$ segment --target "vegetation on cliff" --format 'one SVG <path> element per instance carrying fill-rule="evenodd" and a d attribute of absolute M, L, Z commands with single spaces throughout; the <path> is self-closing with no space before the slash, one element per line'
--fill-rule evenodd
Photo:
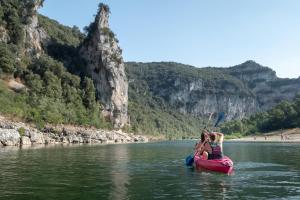
<path fill-rule="evenodd" d="M 227 93 L 221 88 L 229 84 L 234 85 L 240 93 L 236 93 L 236 95 L 252 95 L 242 82 L 235 78 L 227 74 L 221 73 L 217 70 L 213 68 L 200 69 L 190 66 L 172 62 L 150 63 L 138 63 L 130 62 L 126 64 L 126 71 L 129 81 L 129 105 L 128 112 L 130 117 L 131 129 L 136 132 L 142 132 L 150 134 L 164 134 L 174 138 L 185 137 L 199 136 L 201 130 L 204 126 L 204 122 L 207 120 L 208 116 L 196 117 L 189 113 L 184 114 L 178 110 L 177 105 L 170 105 L 169 98 L 173 91 L 182 90 L 175 86 L 174 82 L 179 79 L 184 83 L 192 82 L 196 80 L 203 80 L 205 92 L 210 93 L 224 92 L 224 96 Z"/>
<path fill-rule="evenodd" d="M 233 86 L 235 90 L 231 91 L 236 95 L 252 95 L 251 91 L 247 88 L 243 82 L 236 78 L 226 73 L 221 72 L 216 68 L 198 68 L 191 66 L 173 62 L 162 62 L 144 63 L 140 63 L 128 62 L 127 65 L 127 72 L 131 79 L 138 81 L 141 80 L 145 80 L 148 86 L 154 93 L 158 93 L 160 89 L 167 89 L 169 92 L 180 88 L 173 84 L 176 80 L 180 80 L 184 83 L 192 82 L 197 80 L 201 80 L 203 84 L 203 88 L 208 92 L 222 92 L 225 86 L 229 85 L 229 84 Z M 229 94 L 230 90 L 225 93 Z"/>
<path fill-rule="evenodd" d="M 199 135 L 200 130 L 203 126 L 202 120 L 194 117 L 190 115 L 185 115 L 181 113 L 177 110 L 169 105 L 164 99 L 154 94 L 150 89 L 149 84 L 145 78 L 139 74 L 143 69 L 132 66 L 131 67 L 132 63 L 126 63 L 126 71 L 129 81 L 129 100 L 128 111 L 131 127 L 128 127 L 129 130 L 134 132 L 154 135 L 163 134 L 167 136 L 167 138 L 188 138 L 194 136 Z M 148 73 L 144 70 L 145 74 Z"/>
<path fill-rule="evenodd" d="M 177 104 L 171 105 L 169 99 L 172 94 L 184 90 L 174 83 L 179 80 L 181 81 L 181 85 L 195 81 L 200 80 L 203 82 L 203 92 L 208 93 L 222 93 L 222 95 L 230 95 L 230 91 L 223 91 L 227 84 L 235 87 L 234 95 L 247 96 L 252 96 L 251 91 L 239 80 L 225 73 L 220 72 L 214 68 L 198 68 L 173 62 L 141 63 L 130 62 L 126 64 L 126 71 L 129 82 L 129 103 L 128 112 L 130 117 L 131 129 L 136 132 L 142 132 L 150 134 L 164 134 L 174 138 L 185 137 L 199 136 L 201 129 L 205 126 L 204 124 L 208 117 L 203 112 L 201 117 L 186 113 L 180 112 Z"/>
<path fill-rule="evenodd" d="M 0 42 L 0 78 L 2 79 L 0 83 L 0 112 L 15 117 L 22 118 L 30 122 L 36 123 L 40 128 L 45 123 L 64 123 L 84 125 L 90 125 L 98 127 L 111 127 L 111 123 L 106 121 L 101 113 L 101 104 L 96 99 L 96 91 L 93 82 L 90 78 L 70 73 L 67 69 L 76 69 L 79 60 L 71 59 L 76 53 L 76 49 L 83 40 L 85 36 L 75 27 L 71 28 L 61 25 L 57 22 L 46 17 L 40 15 L 39 20 L 40 26 L 47 32 L 49 39 L 48 44 L 45 49 L 45 53 L 39 57 L 32 57 L 21 52 L 25 46 L 27 41 L 24 41 L 24 25 L 28 23 L 26 20 L 35 13 L 30 12 L 35 5 L 36 1 L 34 0 L 21 1 L 17 0 L 9 0 L 7 1 L 1 1 L 0 14 L 0 25 L 4 30 L 8 30 L 9 41 L 4 41 Z M 11 78 L 16 78 L 27 86 L 21 91 L 14 91 L 7 88 L 7 83 Z M 73 63 L 76 67 L 72 67 Z"/>
<path fill-rule="evenodd" d="M 22 76 L 24 82 L 27 88 L 19 92 L 10 91 L 5 85 L 5 81 L 1 81 L 0 94 L 0 105 L 6 105 L 0 107 L 0 112 L 6 114 L 16 117 L 22 118 L 30 122 L 36 123 L 40 128 L 45 123 L 52 123 L 56 124 L 63 123 L 88 125 L 92 125 L 98 127 L 108 127 L 111 125 L 106 122 L 101 114 L 101 105 L 96 101 L 95 94 L 95 89 L 92 81 L 90 78 L 84 77 L 83 79 L 66 71 L 64 66 L 59 62 L 45 55 L 33 61 L 23 73 Z"/>

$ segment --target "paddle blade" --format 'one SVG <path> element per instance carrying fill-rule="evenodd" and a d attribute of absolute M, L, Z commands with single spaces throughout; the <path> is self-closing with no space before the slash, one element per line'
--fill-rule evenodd
<path fill-rule="evenodd" d="M 218 116 L 217 120 L 214 126 L 215 127 L 217 127 L 220 122 L 224 119 L 225 115 L 225 113 L 224 112 L 220 112 Z"/>
<path fill-rule="evenodd" d="M 194 157 L 192 155 L 188 155 L 190 156 L 186 157 L 185 162 L 186 160 L 186 166 L 192 166 L 194 162 Z"/>

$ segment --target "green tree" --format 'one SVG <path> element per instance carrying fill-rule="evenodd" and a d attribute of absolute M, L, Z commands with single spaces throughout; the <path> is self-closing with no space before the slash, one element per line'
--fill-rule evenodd
<path fill-rule="evenodd" d="M 50 97 L 57 99 L 61 99 L 62 95 L 62 90 L 61 81 L 54 73 L 50 71 L 46 71 L 44 74 L 43 78 L 44 82 L 45 90 L 44 94 Z"/>
<path fill-rule="evenodd" d="M 94 108 L 96 104 L 95 92 L 95 88 L 93 82 L 90 78 L 86 77 L 85 77 L 83 81 L 83 102 L 86 107 L 90 109 Z"/>
<path fill-rule="evenodd" d="M 74 105 L 80 105 L 82 104 L 82 100 L 80 94 L 81 91 L 67 84 L 63 84 L 62 87 L 63 85 L 63 92 L 64 102 L 68 103 L 72 103 Z"/>
<path fill-rule="evenodd" d="M 278 105 L 279 108 L 284 112 L 285 116 L 282 122 L 283 129 L 284 128 L 293 128 L 297 126 L 297 112 L 294 108 L 294 107 L 293 103 L 285 101 Z"/>
<path fill-rule="evenodd" d="M 4 21 L 3 20 L 4 15 L 3 8 L 4 7 L 0 6 L 0 24 L 2 25 Z"/>
<path fill-rule="evenodd" d="M 30 73 L 25 76 L 26 84 L 31 90 L 31 92 L 38 94 L 42 94 L 41 93 L 43 90 L 43 86 L 44 88 L 43 82 L 40 76 L 41 75 Z"/>
<path fill-rule="evenodd" d="M 14 57 L 13 55 L 5 44 L 1 43 L 0 44 L 0 74 L 1 72 L 1 71 L 5 73 L 12 74 L 15 70 L 15 64 Z"/>

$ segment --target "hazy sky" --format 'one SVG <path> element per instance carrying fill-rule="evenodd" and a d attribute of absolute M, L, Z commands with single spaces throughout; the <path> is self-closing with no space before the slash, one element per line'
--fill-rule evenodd
<path fill-rule="evenodd" d="M 236 65 L 248 60 L 253 60 L 265 66 L 269 66 L 276 71 L 279 77 L 300 77 L 300 0 L 294 0 L 102 0 L 46 0 L 39 12 L 63 24 L 71 26 L 75 25 L 81 28 L 89 24 L 93 20 L 100 2 L 108 4 L 111 9 L 110 26 L 119 39 L 125 61 L 139 61 L 143 62 L 160 61 L 173 61 L 200 67 L 210 66 L 225 67 Z"/>

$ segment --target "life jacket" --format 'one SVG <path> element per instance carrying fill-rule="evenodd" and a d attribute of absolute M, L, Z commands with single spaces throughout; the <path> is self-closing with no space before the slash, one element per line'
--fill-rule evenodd
<path fill-rule="evenodd" d="M 209 159 L 220 159 L 224 156 L 223 155 L 220 144 L 215 142 L 209 142 L 210 147 L 211 145 L 212 152 L 213 153 L 209 154 Z"/>

